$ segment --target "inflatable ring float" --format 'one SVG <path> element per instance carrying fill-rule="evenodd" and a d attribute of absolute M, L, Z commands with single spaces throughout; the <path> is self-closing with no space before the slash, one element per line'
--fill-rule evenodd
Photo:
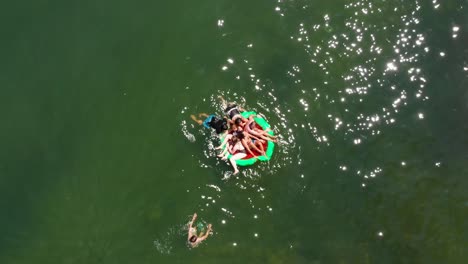
<path fill-rule="evenodd" d="M 258 156 L 254 156 L 248 153 L 246 157 L 236 160 L 237 166 L 249 166 L 254 164 L 257 160 L 262 161 L 268 161 L 271 159 L 275 145 L 273 141 L 266 141 L 263 146 L 265 150 L 266 156 L 256 152 L 257 151 L 251 150 Z M 273 131 L 269 130 L 270 126 L 267 121 L 263 118 L 259 116 L 253 111 L 247 111 L 240 114 L 247 119 L 252 115 L 255 115 L 254 120 L 256 124 L 257 128 L 267 131 L 267 134 L 274 135 Z M 228 154 L 228 159 L 232 157 L 232 154 Z M 224 136 L 219 139 L 223 142 Z M 227 143 L 224 148 L 224 150 L 227 146 Z"/>

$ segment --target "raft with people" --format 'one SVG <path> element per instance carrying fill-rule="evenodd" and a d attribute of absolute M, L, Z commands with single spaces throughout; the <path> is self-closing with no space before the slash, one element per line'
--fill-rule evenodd
<path fill-rule="evenodd" d="M 229 161 L 234 169 L 234 174 L 237 174 L 239 171 L 237 166 L 247 166 L 252 165 L 258 161 L 269 161 L 273 154 L 277 137 L 271 129 L 269 124 L 264 117 L 253 111 L 247 111 L 241 107 L 234 103 L 227 103 L 222 96 L 218 96 L 222 101 L 225 117 L 219 117 L 215 114 L 209 115 L 205 113 L 199 113 L 198 118 L 206 117 L 206 120 L 197 119 L 196 115 L 191 115 L 192 119 L 199 124 L 211 129 L 215 130 L 222 144 L 214 149 L 222 151 L 216 156 Z"/>
<path fill-rule="evenodd" d="M 265 153 L 262 153 L 257 150 L 253 149 L 252 152 L 254 153 L 249 153 L 244 157 L 240 159 L 235 160 L 236 164 L 240 166 L 248 166 L 252 165 L 258 161 L 269 161 L 272 157 L 275 146 L 274 142 L 269 140 L 265 140 L 261 143 Z M 256 112 L 252 111 L 245 111 L 240 113 L 244 119 L 249 119 L 252 115 L 254 120 L 255 129 L 264 131 L 270 135 L 274 137 L 274 133 L 271 129 L 270 125 L 263 117 L 259 116 Z M 230 131 L 226 134 L 220 136 L 220 140 L 222 143 L 227 135 L 232 135 L 235 133 L 232 131 Z M 226 158 L 229 159 L 240 151 L 237 151 L 233 154 L 229 153 Z M 226 144 L 222 149 L 223 151 L 229 146 Z"/>

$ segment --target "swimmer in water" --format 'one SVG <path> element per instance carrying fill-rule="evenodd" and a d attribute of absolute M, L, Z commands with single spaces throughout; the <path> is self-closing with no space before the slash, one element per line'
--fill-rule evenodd
<path fill-rule="evenodd" d="M 194 115 L 190 115 L 191 119 L 198 123 L 199 125 L 203 125 L 207 128 L 211 128 L 215 130 L 217 134 L 220 134 L 225 133 L 228 129 L 228 120 L 225 118 L 220 118 L 213 114 L 209 115 L 205 113 L 201 113 L 197 115 L 199 118 L 204 116 L 205 120 L 199 119 Z"/>
<path fill-rule="evenodd" d="M 198 234 L 197 233 L 196 227 L 193 226 L 193 224 L 197 217 L 197 215 L 195 212 L 192 219 L 189 223 L 188 234 L 188 241 L 191 247 L 195 247 L 197 246 L 210 235 L 210 233 L 212 230 L 212 225 L 210 224 L 208 225 L 206 233 L 204 235 L 203 231 Z"/>

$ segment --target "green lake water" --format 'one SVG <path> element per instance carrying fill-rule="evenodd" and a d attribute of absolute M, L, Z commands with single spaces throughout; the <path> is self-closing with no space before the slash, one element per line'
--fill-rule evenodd
<path fill-rule="evenodd" d="M 0 6 L 0 263 L 317 263 L 468 263 L 468 2 L 464 0 L 360 0 L 156 1 L 82 1 L 4 1 Z M 280 138 L 271 161 L 240 169 L 240 175 L 232 177 L 232 168 L 215 157 L 216 137 L 190 119 L 191 113 L 220 113 L 219 95 L 264 115 Z M 186 224 L 195 211 L 203 222 L 213 224 L 214 234 L 196 249 L 186 247 Z"/>

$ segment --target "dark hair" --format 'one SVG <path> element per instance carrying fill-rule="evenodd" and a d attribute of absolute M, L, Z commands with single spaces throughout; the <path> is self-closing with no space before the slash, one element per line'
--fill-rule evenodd
<path fill-rule="evenodd" d="M 236 137 L 240 140 L 242 140 L 245 136 L 243 132 L 237 132 Z"/>
<path fill-rule="evenodd" d="M 242 122 L 241 118 L 237 118 L 235 121 L 236 126 L 237 125 L 240 125 Z"/>
<path fill-rule="evenodd" d="M 230 126 L 230 130 L 234 131 L 233 132 L 237 131 L 237 126 L 236 125 L 232 123 Z"/>
<path fill-rule="evenodd" d="M 213 117 L 209 123 L 208 122 L 209 127 L 210 127 L 216 130 L 216 133 L 219 134 L 226 130 L 228 130 L 227 121 L 225 118 L 221 119 L 217 118 L 218 117 Z"/>
<path fill-rule="evenodd" d="M 197 238 L 197 236 L 196 235 L 192 235 L 189 239 L 189 241 L 193 243 L 196 242 Z"/>

